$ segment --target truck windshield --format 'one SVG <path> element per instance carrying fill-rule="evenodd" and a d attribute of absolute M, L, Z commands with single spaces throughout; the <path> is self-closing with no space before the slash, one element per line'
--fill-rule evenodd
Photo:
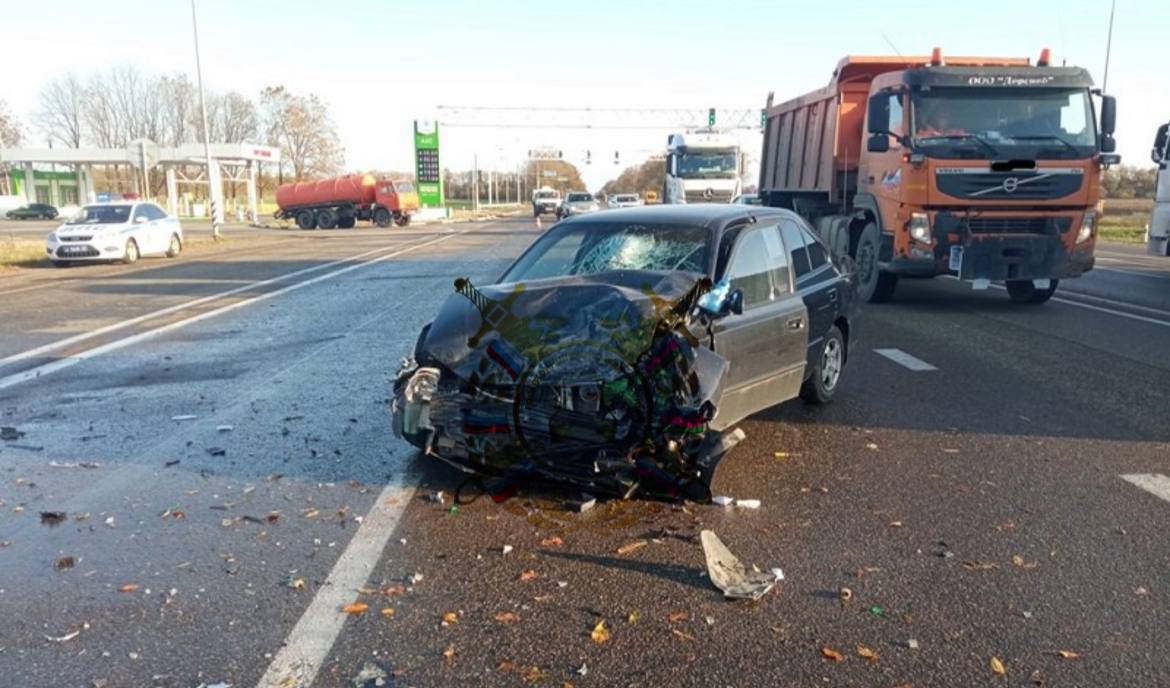
<path fill-rule="evenodd" d="M 558 197 L 558 193 L 555 191 L 539 191 L 535 194 L 537 199 L 549 199 Z"/>
<path fill-rule="evenodd" d="M 1091 156 L 1095 152 L 1096 134 L 1088 92 L 1083 89 L 1027 89 L 935 88 L 928 90 L 918 90 L 913 93 L 912 125 L 914 146 L 931 157 L 959 157 L 1082 158 Z"/>
<path fill-rule="evenodd" d="M 688 152 L 678 156 L 678 176 L 684 178 L 732 178 L 737 176 L 737 155 L 733 152 L 714 152 L 710 153 Z"/>

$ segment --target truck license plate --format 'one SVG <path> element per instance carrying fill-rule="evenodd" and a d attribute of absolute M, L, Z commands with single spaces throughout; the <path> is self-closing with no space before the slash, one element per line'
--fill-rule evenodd
<path fill-rule="evenodd" d="M 961 272 L 961 268 L 963 259 L 963 247 L 959 246 L 950 246 L 949 267 L 950 270 L 956 272 Z"/>

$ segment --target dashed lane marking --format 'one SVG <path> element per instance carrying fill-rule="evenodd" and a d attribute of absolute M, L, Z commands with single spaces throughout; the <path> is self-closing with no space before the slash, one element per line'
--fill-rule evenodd
<path fill-rule="evenodd" d="M 1160 498 L 1165 501 L 1170 502 L 1170 478 L 1162 474 L 1123 474 L 1118 477 Z"/>
<path fill-rule="evenodd" d="M 912 371 L 918 372 L 937 371 L 936 367 L 899 349 L 873 349 L 876 353 Z"/>

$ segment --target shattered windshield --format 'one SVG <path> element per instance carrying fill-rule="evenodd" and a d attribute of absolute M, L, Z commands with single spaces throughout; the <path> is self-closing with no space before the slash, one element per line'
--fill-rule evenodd
<path fill-rule="evenodd" d="M 606 224 L 590 224 L 561 227 L 544 236 L 507 271 L 501 282 L 515 282 L 569 276 L 591 275 L 616 270 L 673 271 L 680 270 L 706 274 L 709 231 L 702 226 Z"/>
<path fill-rule="evenodd" d="M 985 157 L 1007 156 L 1049 158 L 1087 157 L 1092 154 L 1096 144 L 1096 134 L 1092 109 L 1087 91 L 1083 89 L 1002 89 L 935 88 L 915 92 L 913 96 L 913 125 L 915 146 L 929 155 L 940 156 L 953 155 Z"/>

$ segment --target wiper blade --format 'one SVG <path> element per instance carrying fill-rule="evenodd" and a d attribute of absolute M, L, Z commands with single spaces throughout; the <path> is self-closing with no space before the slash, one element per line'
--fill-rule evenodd
<path fill-rule="evenodd" d="M 954 134 L 950 135 L 938 135 L 922 137 L 918 137 L 916 141 L 944 140 L 967 141 L 973 141 L 979 144 L 993 156 L 999 155 L 997 149 L 985 139 L 975 134 Z"/>
<path fill-rule="evenodd" d="M 1011 136 L 1012 140 L 1027 141 L 1031 140 L 1035 141 L 1050 140 L 1057 141 L 1070 150 L 1074 152 L 1079 152 L 1078 148 L 1064 138 L 1057 135 L 1028 135 L 1024 136 Z"/>

